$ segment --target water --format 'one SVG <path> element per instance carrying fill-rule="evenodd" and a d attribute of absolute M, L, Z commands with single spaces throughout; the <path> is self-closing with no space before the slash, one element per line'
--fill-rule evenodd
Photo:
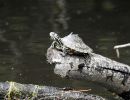
<path fill-rule="evenodd" d="M 47 63 L 45 54 L 48 47 L 50 46 L 51 42 L 49 38 L 49 32 L 51 31 L 60 32 L 60 36 L 64 36 L 72 32 L 79 34 L 79 36 L 83 38 L 84 42 L 92 48 L 93 48 L 94 52 L 116 60 L 130 65 L 130 48 L 125 48 L 120 50 L 121 58 L 117 59 L 115 51 L 113 48 L 114 45 L 126 43 L 130 42 L 130 29 L 129 31 L 130 23 L 129 19 L 130 15 L 130 10 L 129 3 L 123 1 L 102 0 L 98 1 L 92 0 L 34 0 L 0 0 L 0 60 L 0 81 L 14 81 L 22 83 L 29 83 L 43 85 L 48 85 L 60 87 L 88 88 L 92 88 L 91 94 L 92 93 L 96 94 L 112 99 L 112 93 L 108 92 L 105 88 L 100 87 L 100 85 L 85 81 L 75 80 L 71 80 L 63 79 L 53 73 L 54 66 Z"/>

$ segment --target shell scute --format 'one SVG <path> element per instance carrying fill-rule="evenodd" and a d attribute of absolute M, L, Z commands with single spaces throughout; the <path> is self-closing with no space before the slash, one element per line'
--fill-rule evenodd
<path fill-rule="evenodd" d="M 67 47 L 72 49 L 78 52 L 83 53 L 90 53 L 94 51 L 90 48 L 90 47 L 86 45 L 78 35 L 79 34 L 71 34 L 73 33 L 69 34 L 70 35 L 63 37 L 65 38 L 61 38 L 62 43 Z"/>

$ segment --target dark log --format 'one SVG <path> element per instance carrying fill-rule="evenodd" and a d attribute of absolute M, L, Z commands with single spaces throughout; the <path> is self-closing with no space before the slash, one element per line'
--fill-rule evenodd
<path fill-rule="evenodd" d="M 77 78 L 82 79 L 86 79 L 93 82 L 97 82 L 104 86 L 110 90 L 115 92 L 118 94 L 119 94 L 130 91 L 130 66 L 127 65 L 122 63 L 117 62 L 106 57 L 104 57 L 100 55 L 93 53 L 89 54 L 85 56 L 77 55 L 66 55 L 61 51 L 59 51 L 50 47 L 47 51 L 47 56 L 48 62 L 52 64 L 53 62 L 55 65 L 55 67 L 54 72 L 62 77 L 72 78 L 77 79 Z"/>
<path fill-rule="evenodd" d="M 48 86 L 42 86 L 30 84 L 22 84 L 14 82 L 0 82 L 0 100 L 28 100 L 64 100 L 62 99 L 67 100 L 74 100 L 78 99 L 83 100 L 105 100 L 105 99 L 99 96 L 94 95 L 90 94 L 84 93 L 83 92 L 69 89 L 68 90 L 61 88 L 54 87 Z"/>

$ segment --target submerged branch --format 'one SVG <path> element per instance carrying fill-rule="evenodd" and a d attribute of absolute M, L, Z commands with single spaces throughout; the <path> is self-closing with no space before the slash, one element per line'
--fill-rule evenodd
<path fill-rule="evenodd" d="M 126 44 L 118 45 L 114 46 L 115 51 L 116 49 L 117 56 L 119 59 L 120 55 L 119 50 L 121 48 L 129 47 L 130 45 L 130 43 L 128 43 Z"/>
<path fill-rule="evenodd" d="M 128 43 L 126 44 L 118 45 L 114 46 L 114 49 L 124 48 L 125 47 L 129 47 L 130 45 L 130 43 Z"/>

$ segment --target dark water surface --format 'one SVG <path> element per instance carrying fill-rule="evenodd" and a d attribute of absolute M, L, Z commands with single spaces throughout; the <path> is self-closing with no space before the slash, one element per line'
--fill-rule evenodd
<path fill-rule="evenodd" d="M 49 32 L 52 31 L 59 32 L 60 36 L 64 36 L 72 32 L 79 34 L 79 36 L 83 38 L 84 42 L 92 48 L 93 48 L 94 52 L 116 60 L 130 65 L 130 48 L 125 48 L 120 50 L 121 58 L 119 59 L 116 58 L 116 54 L 113 48 L 114 45 L 126 43 L 130 42 L 130 13 L 129 0 L 128 2 L 120 0 L 0 0 L 0 81 L 14 81 L 24 83 L 28 83 L 44 85 L 50 85 L 60 87 L 73 87 L 78 88 L 92 88 L 92 93 L 100 95 L 107 98 L 112 99 L 112 93 L 109 93 L 105 88 L 101 88 L 98 84 L 91 83 L 91 82 L 76 80 L 69 80 L 63 79 L 53 73 L 54 66 L 47 63 L 45 54 L 48 47 L 50 46 L 51 42 L 49 38 Z"/>

